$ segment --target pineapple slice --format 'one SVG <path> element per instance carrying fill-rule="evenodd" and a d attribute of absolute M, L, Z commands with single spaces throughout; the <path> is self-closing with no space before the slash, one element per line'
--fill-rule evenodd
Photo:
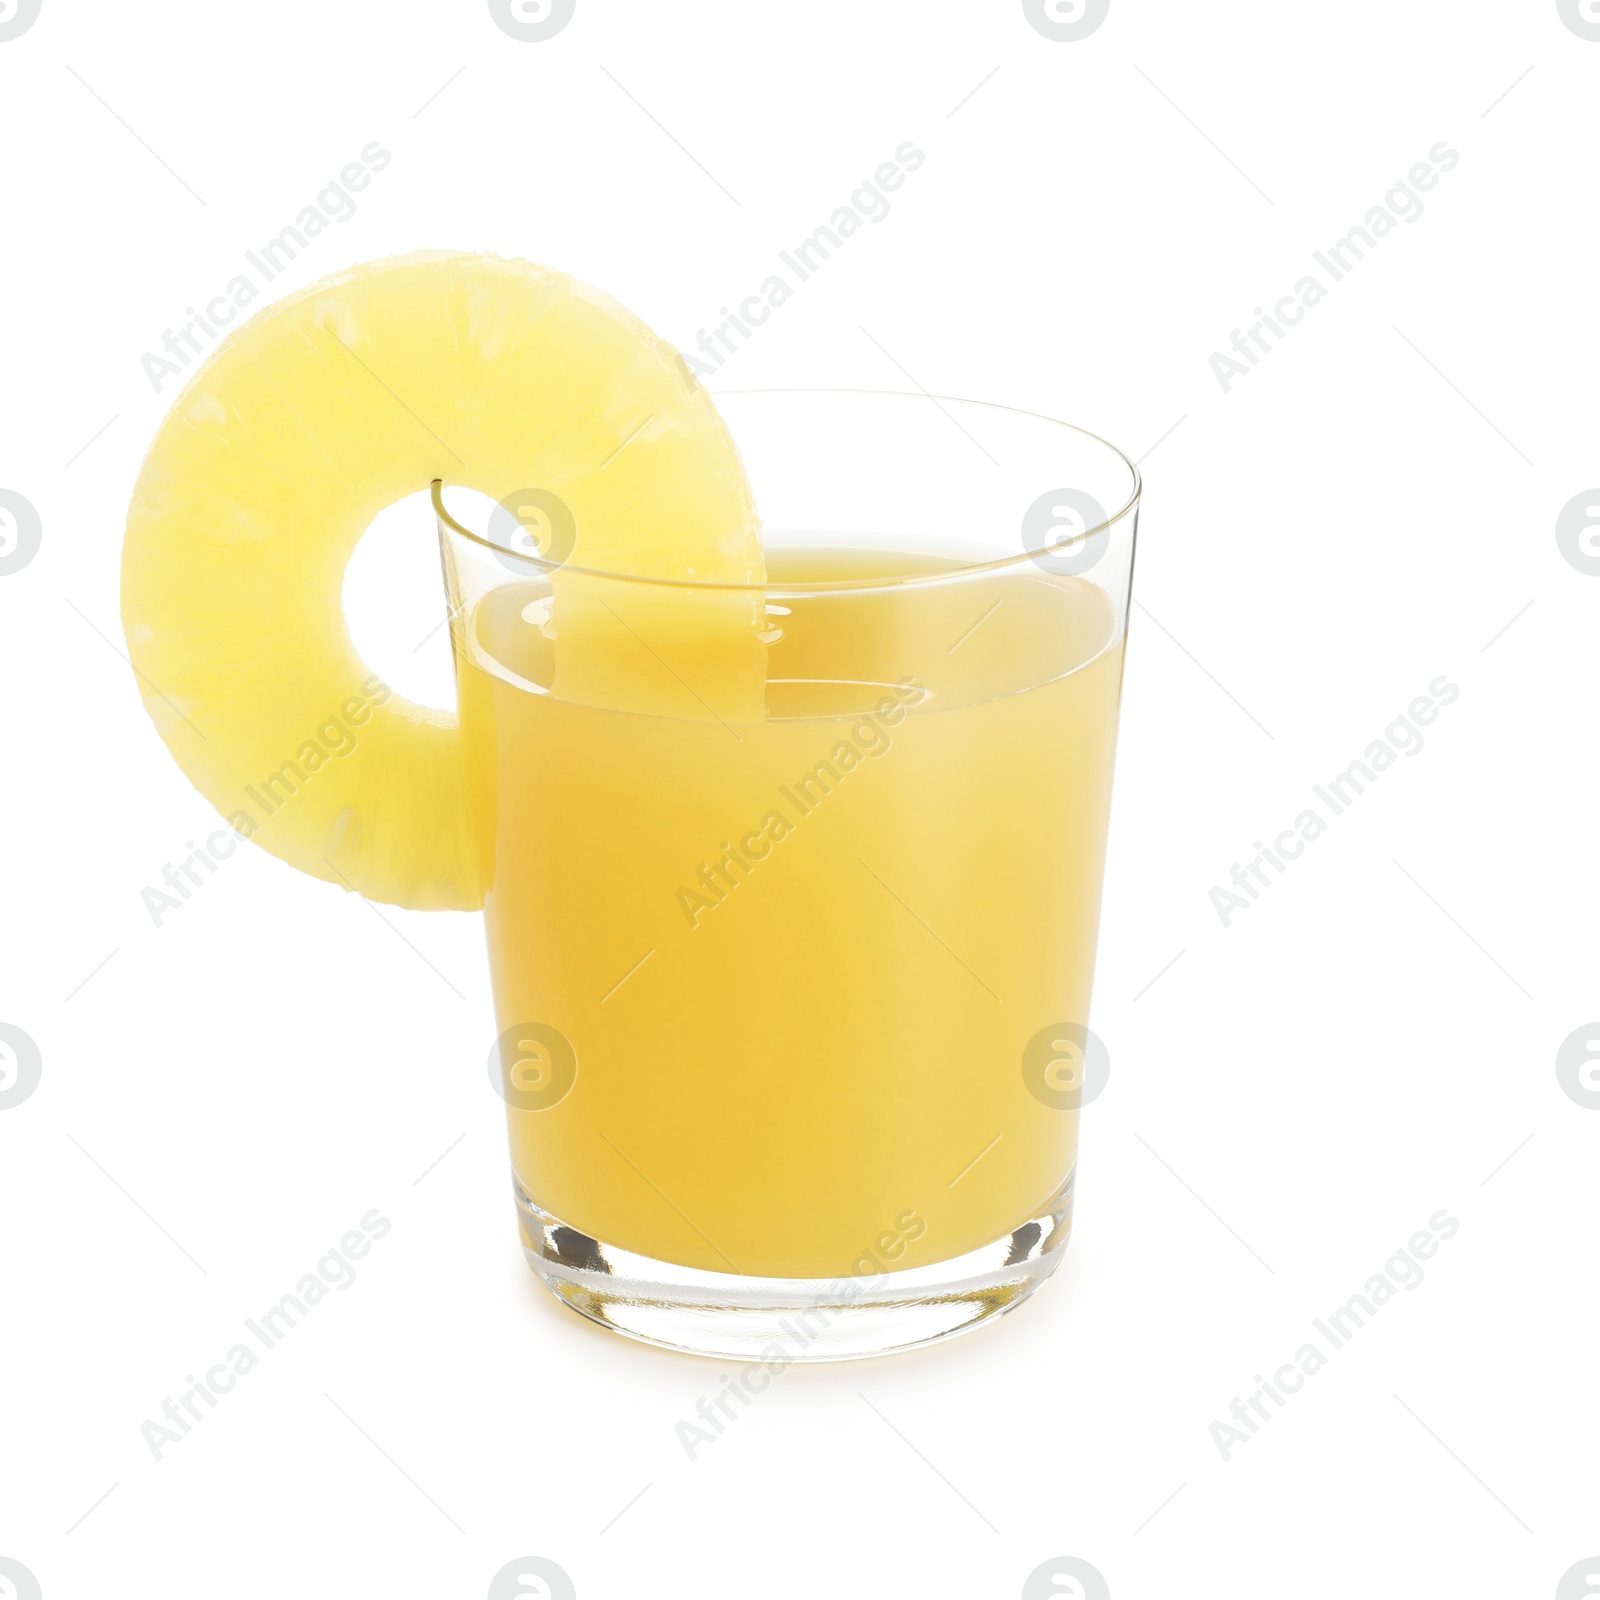
<path fill-rule="evenodd" d="M 355 654 L 340 606 L 344 568 L 364 530 L 383 508 L 441 478 L 499 499 L 535 484 L 563 500 L 577 524 L 572 567 L 729 584 L 761 583 L 764 567 L 749 491 L 736 450 L 710 400 L 676 352 L 611 299 L 535 263 L 462 253 L 426 253 L 366 264 L 329 277 L 256 316 L 217 349 L 176 401 L 147 455 L 131 502 L 121 578 L 125 632 L 146 707 L 185 774 L 238 830 L 299 869 L 381 901 L 417 908 L 476 909 L 483 897 L 456 719 L 393 695 Z"/>

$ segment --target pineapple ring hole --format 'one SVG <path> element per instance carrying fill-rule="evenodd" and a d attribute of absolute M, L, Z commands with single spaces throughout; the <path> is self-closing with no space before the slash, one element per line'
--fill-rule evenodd
<path fill-rule="evenodd" d="M 364 663 L 400 696 L 417 705 L 453 715 L 458 708 L 445 594 L 442 584 L 437 525 L 428 489 L 422 489 L 389 505 L 374 518 L 351 553 L 343 578 L 342 605 L 352 644 Z M 456 492 L 465 513 L 486 515 L 494 501 L 464 489 Z"/>

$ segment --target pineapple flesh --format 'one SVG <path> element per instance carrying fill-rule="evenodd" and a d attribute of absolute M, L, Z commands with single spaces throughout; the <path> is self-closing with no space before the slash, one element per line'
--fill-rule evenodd
<path fill-rule="evenodd" d="M 456 718 L 394 695 L 355 653 L 341 609 L 344 568 L 377 512 L 439 479 L 500 499 L 535 484 L 564 501 L 576 524 L 570 567 L 713 584 L 760 584 L 764 566 L 749 489 L 735 447 L 713 405 L 677 353 L 617 303 L 555 271 L 529 262 L 455 252 L 392 258 L 340 272 L 265 310 L 219 346 L 173 405 L 146 457 L 131 502 L 121 578 L 124 628 L 146 708 L 183 771 L 238 831 L 300 870 L 382 901 L 420 909 L 476 909 L 484 890 Z M 588 632 L 572 604 L 568 639 Z"/>

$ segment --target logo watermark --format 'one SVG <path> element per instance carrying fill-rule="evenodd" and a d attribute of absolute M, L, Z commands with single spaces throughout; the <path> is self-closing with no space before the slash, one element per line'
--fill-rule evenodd
<path fill-rule="evenodd" d="M 575 14 L 576 0 L 488 0 L 488 10 L 496 25 L 510 37 L 520 42 L 543 42 L 560 33 L 570 22 Z"/>
<path fill-rule="evenodd" d="M 1600 42 L 1600 0 L 1556 0 L 1556 8 L 1564 24 L 1579 38 L 1592 42 Z"/>
<path fill-rule="evenodd" d="M 4 1596 L 6 1600 L 41 1600 L 41 1589 L 38 1581 L 30 1570 L 20 1562 L 0 1555 L 0 1596 Z M 0 39 L 6 36 L 0 32 Z"/>
<path fill-rule="evenodd" d="M 42 524 L 38 512 L 26 498 L 12 490 L 0 489 L 0 576 L 9 576 L 24 569 L 36 557 L 42 542 Z"/>
<path fill-rule="evenodd" d="M 1586 1109 L 1600 1109 L 1600 1022 L 1593 1022 L 1579 1027 L 1566 1037 L 1558 1049 L 1555 1060 L 1556 1076 L 1562 1090 L 1574 1103 Z"/>
<path fill-rule="evenodd" d="M 498 501 L 488 517 L 487 536 L 501 565 L 519 576 L 528 576 L 531 562 L 544 566 L 562 566 L 572 554 L 577 535 L 576 518 L 562 497 L 542 488 L 530 487 L 515 491 Z"/>
<path fill-rule="evenodd" d="M 1034 1034 L 1022 1052 L 1021 1065 L 1023 1079 L 1034 1098 L 1051 1109 L 1077 1111 L 1094 1100 L 1106 1088 L 1110 1073 L 1109 1053 L 1103 1041 L 1084 1024 L 1064 1022 L 1048 1025 Z"/>
<path fill-rule="evenodd" d="M 1089 36 L 1101 26 L 1109 14 L 1110 0 L 1022 0 L 1022 9 L 1030 25 L 1045 38 L 1055 42 L 1077 42 Z"/>
<path fill-rule="evenodd" d="M 541 1557 L 525 1556 L 513 1560 L 496 1573 L 487 1590 L 487 1600 L 576 1600 L 576 1588 L 565 1570 L 554 1562 Z"/>
<path fill-rule="evenodd" d="M 574 1047 L 560 1031 L 544 1023 L 528 1022 L 507 1029 L 498 1037 L 487 1058 L 490 1084 L 510 1108 L 527 1111 L 544 1111 L 558 1105 L 573 1089 L 579 1068 Z"/>
<path fill-rule="evenodd" d="M 1022 1586 L 1021 1600 L 1049 1600 L 1052 1596 L 1062 1600 L 1110 1600 L 1109 1586 L 1099 1570 L 1086 1561 L 1072 1557 L 1060 1556 L 1043 1562 L 1030 1573 Z"/>
<path fill-rule="evenodd" d="M 1555 527 L 1556 544 L 1562 556 L 1574 569 L 1586 575 L 1600 575 L 1600 488 L 1584 490 L 1569 500 L 1558 515 Z"/>
<path fill-rule="evenodd" d="M 41 13 L 42 0 L 0 0 L 0 43 L 11 41 L 25 34 L 38 19 Z"/>
<path fill-rule="evenodd" d="M 1044 571 L 1057 575 L 1074 576 L 1084 574 L 1098 563 L 1111 541 L 1105 510 L 1094 497 L 1073 488 L 1057 488 L 1037 497 L 1024 514 L 1021 526 L 1022 545 L 1032 561 Z"/>
<path fill-rule="evenodd" d="M 1558 1583 L 1555 1593 L 1555 1600 L 1594 1600 L 1595 1595 L 1600 1595 L 1600 1556 L 1593 1556 L 1577 1563 L 1567 1570 Z"/>
<path fill-rule="evenodd" d="M 28 1033 L 13 1024 L 0 1022 L 0 1111 L 14 1109 L 26 1101 L 38 1087 L 42 1077 L 42 1055 L 36 1043 Z"/>

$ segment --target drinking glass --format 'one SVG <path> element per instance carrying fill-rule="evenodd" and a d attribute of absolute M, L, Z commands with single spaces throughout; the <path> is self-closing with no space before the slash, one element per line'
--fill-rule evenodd
<path fill-rule="evenodd" d="M 1016 1307 L 1058 1264 L 1069 1233 L 1080 1110 L 1104 1080 L 1105 1057 L 1088 1023 L 1140 479 L 1122 452 L 1079 428 L 1001 406 L 916 394 L 786 390 L 715 397 L 743 457 L 760 517 L 767 581 L 758 587 L 653 580 L 581 567 L 582 536 L 552 485 L 467 508 L 465 491 L 434 485 L 458 679 L 461 728 L 480 843 L 496 1020 L 487 1073 L 507 1105 L 515 1209 L 528 1261 L 555 1296 L 621 1334 L 685 1350 L 780 1365 L 881 1353 L 957 1334 Z"/>

